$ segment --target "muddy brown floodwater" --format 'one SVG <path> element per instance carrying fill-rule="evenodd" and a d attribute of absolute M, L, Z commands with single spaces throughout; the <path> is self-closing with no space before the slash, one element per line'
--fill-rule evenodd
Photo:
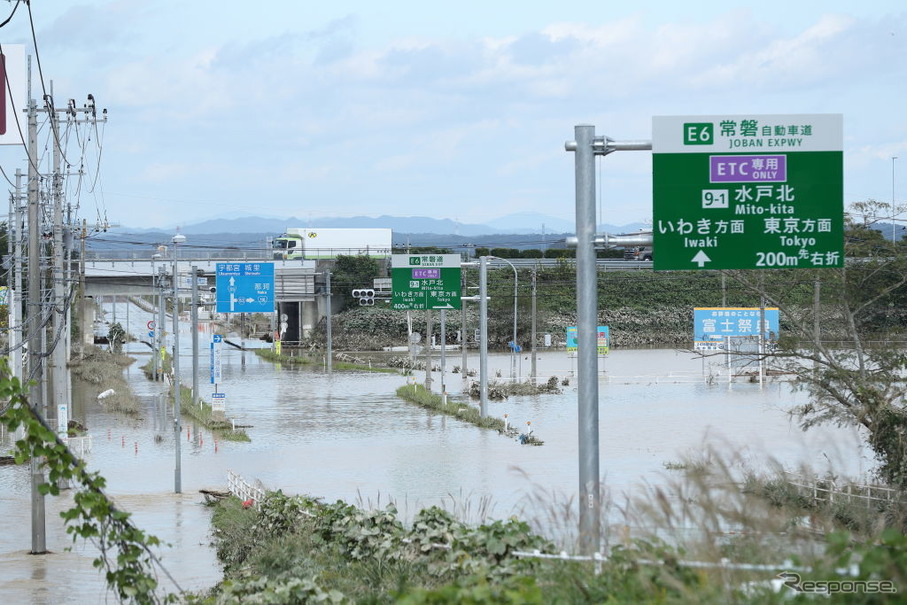
<path fill-rule="evenodd" d="M 182 590 L 205 590 L 222 577 L 209 539 L 209 513 L 199 489 L 225 489 L 228 469 L 266 488 L 365 505 L 384 505 L 393 498 L 405 519 L 424 506 L 442 505 L 475 522 L 485 515 L 501 519 L 515 512 L 545 527 L 544 519 L 574 496 L 578 488 L 578 441 L 574 361 L 564 350 L 539 353 L 539 379 L 555 376 L 568 382 L 560 394 L 519 397 L 489 402 L 489 414 L 507 418 L 523 431 L 530 421 L 534 434 L 545 442 L 540 448 L 520 445 L 516 440 L 426 411 L 397 398 L 394 391 L 408 379 L 400 375 L 359 372 L 324 373 L 323 369 L 274 365 L 228 347 L 223 349 L 223 380 L 217 390 L 226 394 L 227 415 L 247 428 L 251 443 L 224 442 L 184 418 L 181 438 L 181 494 L 173 494 L 175 455 L 172 412 L 162 396 L 164 385 L 147 381 L 137 367 L 147 360 L 147 346 L 131 346 L 139 361 L 125 372 L 143 407 L 138 420 L 107 412 L 97 400 L 83 393 L 74 394 L 73 413 L 93 434 L 93 448 L 86 456 L 90 469 L 100 471 L 120 508 L 133 513 L 136 524 L 170 545 L 160 549 L 161 562 Z M 615 350 L 600 363 L 600 461 L 605 488 L 615 500 L 642 493 L 672 476 L 665 465 L 702 452 L 707 444 L 758 470 L 775 460 L 791 470 L 806 464 L 821 473 L 833 467 L 836 473 L 860 478 L 873 464 L 856 431 L 831 427 L 802 432 L 788 417 L 787 410 L 805 397 L 784 383 L 727 383 L 722 359 L 713 365 L 688 353 L 669 350 Z M 94 548 L 81 542 L 66 552 L 71 543 L 57 513 L 66 507 L 68 496 L 46 498 L 47 555 L 30 556 L 30 494 L 27 467 L 0 467 L 0 510 L 5 528 L 0 541 L 0 593 L 11 603 L 103 603 L 111 601 L 100 573 L 91 566 Z M 137 335 L 151 316 L 131 306 L 127 323 L 124 303 L 119 304 L 118 319 Z M 450 372 L 460 361 L 460 354 L 448 354 L 445 381 L 450 396 L 458 397 L 464 385 L 459 375 Z M 181 326 L 181 364 L 184 381 L 191 382 L 191 340 L 188 326 Z M 210 392 L 207 349 L 211 331 L 201 332 L 201 393 Z M 510 376 L 511 355 L 495 354 L 490 359 L 491 373 Z M 530 371 L 527 353 L 515 364 L 522 378 Z M 160 577 L 166 590 L 177 590 L 168 577 Z M 478 359 L 470 355 L 469 367 L 478 368 Z M 440 375 L 434 373 L 434 388 L 440 388 Z"/>

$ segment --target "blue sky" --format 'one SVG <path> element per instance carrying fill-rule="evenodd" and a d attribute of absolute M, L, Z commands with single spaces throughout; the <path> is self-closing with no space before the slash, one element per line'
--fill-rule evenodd
<path fill-rule="evenodd" d="M 429 216 L 476 224 L 516 212 L 534 212 L 574 220 L 573 154 L 563 151 L 576 123 L 595 124 L 596 132 L 620 140 L 650 139 L 652 115 L 684 115 L 843 113 L 845 144 L 845 203 L 870 199 L 891 201 L 893 155 L 896 197 L 907 198 L 907 125 L 902 112 L 907 88 L 907 14 L 903 0 L 760 2 L 717 1 L 616 3 L 608 1 L 514 2 L 307 2 L 276 0 L 256 5 L 207 0 L 43 0 L 31 6 L 42 73 L 58 99 L 94 97 L 110 118 L 93 137 L 82 161 L 76 142 L 66 155 L 72 165 L 84 165 L 85 180 L 68 179 L 69 199 L 90 222 L 100 218 L 127 227 L 173 227 L 215 218 L 255 215 L 304 219 L 326 216 Z M 651 158 L 649 152 L 615 153 L 600 162 L 602 222 L 620 225 L 651 220 Z M 3 30 L 2 43 L 32 43 L 24 5 Z M 27 166 L 23 150 L 7 146 L 0 151 L 0 162 L 8 175 Z"/>

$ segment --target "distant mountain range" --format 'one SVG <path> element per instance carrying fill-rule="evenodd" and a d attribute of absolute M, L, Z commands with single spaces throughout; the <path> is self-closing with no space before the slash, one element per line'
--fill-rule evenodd
<path fill-rule="evenodd" d="M 425 217 L 375 217 L 327 218 L 303 220 L 292 217 L 285 219 L 250 216 L 229 219 L 221 218 L 183 226 L 179 231 L 187 236 L 186 249 L 209 250 L 263 251 L 269 248 L 271 240 L 290 227 L 355 228 L 389 228 L 393 230 L 393 245 L 400 250 L 408 246 L 432 246 L 460 251 L 476 247 L 525 249 L 532 248 L 564 248 L 566 237 L 575 233 L 575 226 L 561 219 L 534 213 L 518 213 L 484 224 L 466 224 L 451 220 Z M 154 229 L 136 230 L 125 228 L 114 228 L 109 231 L 91 234 L 85 243 L 90 250 L 102 251 L 126 258 L 143 258 L 160 245 L 170 245 L 175 229 Z M 642 222 L 623 225 L 600 224 L 595 232 L 616 234 L 633 232 L 650 226 Z M 905 227 L 882 223 L 873 226 L 887 239 L 903 239 L 907 233 Z"/>
<path fill-rule="evenodd" d="M 519 213 L 497 219 L 487 224 L 467 224 L 448 219 L 437 219 L 426 217 L 369 217 L 298 219 L 293 217 L 285 219 L 250 216 L 228 219 L 222 218 L 181 226 L 179 232 L 188 237 L 185 248 L 212 248 L 261 249 L 268 245 L 269 239 L 284 233 L 289 227 L 354 228 L 391 228 L 395 247 L 414 246 L 433 246 L 451 248 L 466 248 L 475 246 L 517 248 L 563 247 L 565 236 L 575 233 L 575 226 L 568 221 L 534 213 Z M 162 229 L 140 229 L 114 228 L 107 232 L 92 234 L 87 243 L 90 249 L 122 250 L 126 248 L 147 249 L 161 244 L 168 245 L 175 231 Z M 599 225 L 597 232 L 624 233 L 647 227 L 642 222 L 626 225 Z"/>
<path fill-rule="evenodd" d="M 332 217 L 305 219 L 290 217 L 285 219 L 250 216 L 228 219 L 220 218 L 182 226 L 178 229 L 185 235 L 235 233 L 265 233 L 280 234 L 290 227 L 351 228 L 391 228 L 395 233 L 408 234 L 428 233 L 443 235 L 473 236 L 503 234 L 544 234 L 573 233 L 576 225 L 569 221 L 537 213 L 523 212 L 502 217 L 484 224 L 461 223 L 450 219 L 438 219 L 426 217 L 398 217 L 385 215 L 377 217 L 358 216 L 354 217 Z M 645 227 L 641 222 L 623 226 L 601 225 L 599 229 L 611 232 L 630 231 Z M 162 229 L 149 229 L 139 230 L 129 229 L 134 233 L 153 231 L 167 231 Z"/>

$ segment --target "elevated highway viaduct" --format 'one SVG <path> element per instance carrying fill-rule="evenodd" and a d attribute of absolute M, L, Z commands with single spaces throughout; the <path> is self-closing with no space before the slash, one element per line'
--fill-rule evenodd
<path fill-rule="evenodd" d="M 196 272 L 200 300 L 213 310 L 217 263 L 273 263 L 275 271 L 274 298 L 277 310 L 287 323 L 285 341 L 297 341 L 308 336 L 326 314 L 324 290 L 324 268 L 313 261 L 288 260 L 222 259 L 196 259 L 180 257 L 178 264 L 180 298 L 187 301 L 191 296 L 191 278 L 193 267 Z M 132 259 L 86 259 L 84 263 L 85 297 L 97 301 L 110 296 L 131 296 L 151 298 L 160 294 L 162 285 L 169 289 L 169 281 L 173 266 L 172 260 Z M 84 325 L 94 325 L 96 305 L 85 304 L 82 309 Z M 86 330 L 88 339 L 92 333 Z"/>

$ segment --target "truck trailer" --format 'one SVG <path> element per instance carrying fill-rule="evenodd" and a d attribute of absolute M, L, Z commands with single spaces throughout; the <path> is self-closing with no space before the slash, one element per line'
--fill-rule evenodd
<path fill-rule="evenodd" d="M 306 259 L 332 259 L 342 255 L 364 255 L 376 258 L 386 258 L 392 254 L 392 229 L 386 228 L 288 228 L 284 234 L 274 239 L 272 249 L 275 260 Z"/>
<path fill-rule="evenodd" d="M 651 229 L 641 229 L 635 232 L 624 234 L 608 234 L 594 235 L 594 248 L 599 249 L 624 248 L 624 259 L 629 260 L 636 260 L 653 261 L 653 233 Z M 566 241 L 567 246 L 575 248 L 577 244 L 577 236 L 567 236 Z"/>

